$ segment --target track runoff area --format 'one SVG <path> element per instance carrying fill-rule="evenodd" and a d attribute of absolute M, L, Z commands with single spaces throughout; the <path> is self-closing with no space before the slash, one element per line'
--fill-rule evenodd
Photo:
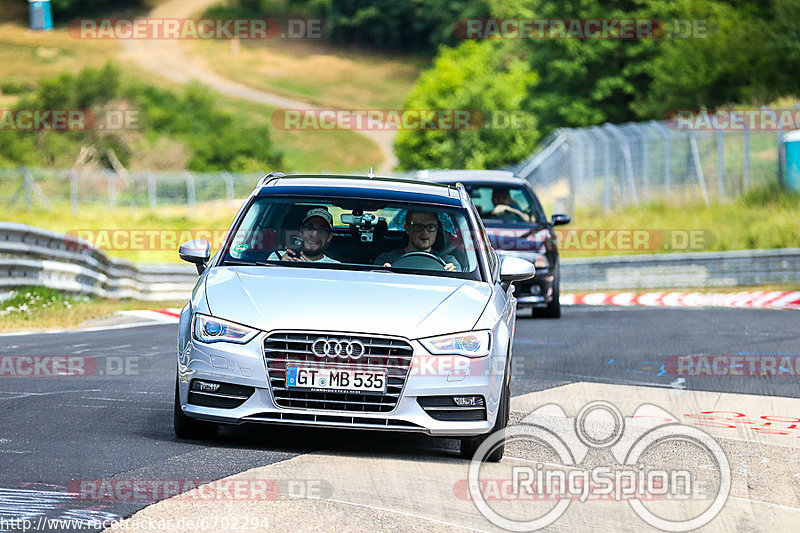
<path fill-rule="evenodd" d="M 512 372 L 512 418 L 505 436 L 506 456 L 499 464 L 483 464 L 458 458 L 456 441 L 418 435 L 259 426 L 226 427 L 214 441 L 180 441 L 171 434 L 175 325 L 169 324 L 98 331 L 1 337 L 2 361 L 49 354 L 84 359 L 92 375 L 10 375 L 5 366 L 0 382 L 0 405 L 6 421 L 0 444 L 0 531 L 28 530 L 197 531 L 417 531 L 533 531 L 545 528 L 603 531 L 636 530 L 795 530 L 800 516 L 800 331 L 797 310 L 571 305 L 560 320 L 517 319 Z"/>

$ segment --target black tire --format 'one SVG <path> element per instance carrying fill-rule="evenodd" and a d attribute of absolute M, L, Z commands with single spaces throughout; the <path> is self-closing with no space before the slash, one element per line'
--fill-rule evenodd
<path fill-rule="evenodd" d="M 510 417 L 510 386 L 508 382 L 508 376 L 506 376 L 507 382 L 503 389 L 501 397 L 498 415 L 495 424 L 489 433 L 475 437 L 467 437 L 461 439 L 460 454 L 462 458 L 471 460 L 482 443 L 491 435 L 506 428 Z M 505 445 L 503 443 L 493 449 L 491 453 L 485 458 L 484 462 L 498 462 L 503 458 Z"/>
<path fill-rule="evenodd" d="M 218 433 L 219 425 L 212 423 L 199 421 L 184 414 L 180 405 L 178 383 L 176 379 L 174 402 L 173 425 L 175 434 L 178 438 L 185 439 L 209 439 L 215 437 Z"/>

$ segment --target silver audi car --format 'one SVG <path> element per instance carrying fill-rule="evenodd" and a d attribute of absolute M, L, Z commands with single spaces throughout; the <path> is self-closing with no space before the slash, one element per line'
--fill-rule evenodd
<path fill-rule="evenodd" d="M 180 258 L 196 264 L 200 277 L 180 317 L 174 413 L 174 430 L 180 438 L 206 438 L 215 434 L 220 424 L 260 423 L 413 432 L 460 439 L 462 456 L 470 458 L 488 435 L 505 427 L 509 416 L 511 358 L 516 306 L 512 283 L 533 277 L 533 264 L 513 256 L 500 257 L 494 250 L 465 187 L 369 176 L 288 176 L 274 172 L 262 178 L 237 215 L 221 247 L 212 257 L 208 241 L 194 240 L 180 246 Z M 504 455 L 502 447 L 494 449 L 487 460 L 497 461 Z"/>

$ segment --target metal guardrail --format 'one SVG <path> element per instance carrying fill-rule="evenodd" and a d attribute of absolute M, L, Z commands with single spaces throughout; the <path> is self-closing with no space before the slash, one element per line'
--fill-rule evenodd
<path fill-rule="evenodd" d="M 653 289 L 751 286 L 800 284 L 800 248 L 731 251 L 725 252 L 658 254 L 612 257 L 569 259 L 562 260 L 561 272 L 562 290 L 575 291 L 619 289 Z"/>
<path fill-rule="evenodd" d="M 71 236 L 21 224 L 0 222 L 0 289 L 31 285 L 40 285 L 71 292 L 91 294 L 96 296 L 148 300 L 187 299 L 197 280 L 195 268 L 190 265 L 136 265 L 124 260 L 111 258 L 88 242 Z M 789 249 L 753 250 L 707 253 L 658 254 L 615 257 L 568 259 L 562 260 L 561 273 L 562 291 L 599 291 L 613 289 L 650 289 L 753 286 L 773 284 L 778 285 L 800 284 L 800 248 Z"/>
<path fill-rule="evenodd" d="M 198 278 L 195 268 L 190 265 L 135 265 L 128 261 L 109 257 L 88 242 L 66 235 L 22 224 L 0 222 L 0 289 L 4 289 L 28 285 L 38 285 L 71 292 L 89 294 L 102 297 L 127 298 L 150 300 L 187 299 Z"/>

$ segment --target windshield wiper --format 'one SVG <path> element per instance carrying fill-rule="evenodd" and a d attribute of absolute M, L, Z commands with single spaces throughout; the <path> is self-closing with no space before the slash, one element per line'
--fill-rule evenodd
<path fill-rule="evenodd" d="M 278 266 L 273 263 L 262 261 L 249 261 L 227 260 L 223 261 L 223 266 Z"/>

